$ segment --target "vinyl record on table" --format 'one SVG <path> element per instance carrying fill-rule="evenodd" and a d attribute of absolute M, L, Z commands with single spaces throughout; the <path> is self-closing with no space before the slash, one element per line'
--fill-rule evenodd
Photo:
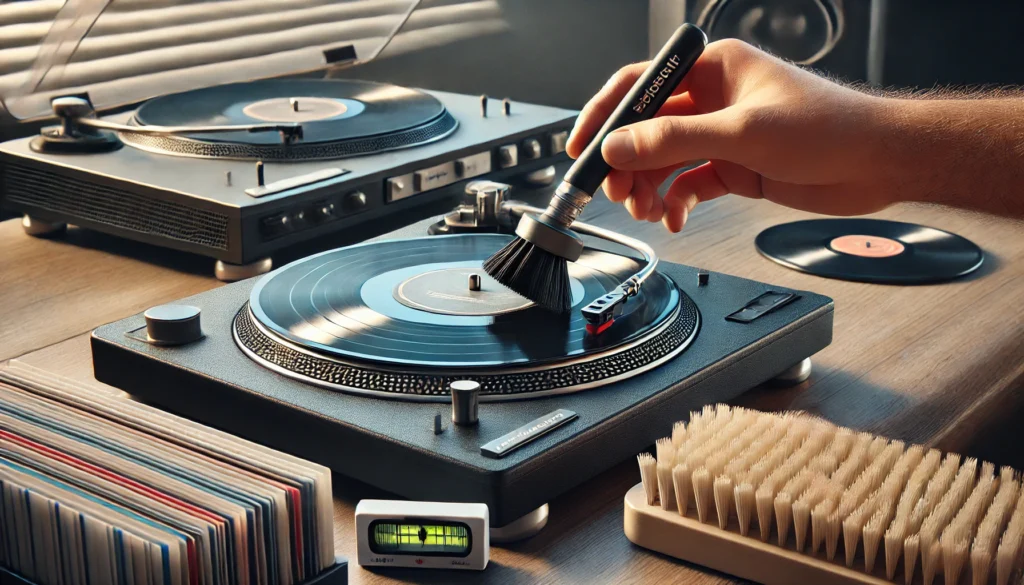
<path fill-rule="evenodd" d="M 419 145 L 443 138 L 455 130 L 458 124 L 440 101 L 425 92 L 387 84 L 348 80 L 285 80 L 281 79 L 228 84 L 161 96 L 144 103 L 134 114 L 132 124 L 171 127 L 213 125 L 246 125 L 300 122 L 304 131 L 301 140 L 285 146 L 276 132 L 232 132 L 179 135 L 153 135 L 125 133 L 122 138 L 133 146 L 175 155 L 270 160 L 314 160 L 371 154 Z"/>
<path fill-rule="evenodd" d="M 755 241 L 758 251 L 769 259 L 792 269 L 824 277 L 845 280 L 889 284 L 921 284 L 947 281 L 969 274 L 981 266 L 984 256 L 982 250 L 971 241 L 952 233 L 916 224 L 872 219 L 821 219 L 794 222 L 771 227 L 760 233 Z"/>

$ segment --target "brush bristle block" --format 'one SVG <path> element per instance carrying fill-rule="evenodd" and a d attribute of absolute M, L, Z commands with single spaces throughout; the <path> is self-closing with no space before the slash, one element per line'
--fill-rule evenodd
<path fill-rule="evenodd" d="M 664 510 L 659 506 L 649 506 L 642 484 L 637 484 L 625 496 L 624 528 L 627 538 L 636 545 L 725 573 L 766 585 L 791 585 L 795 583 L 822 585 L 891 585 L 891 581 L 847 568 L 842 562 L 830 562 L 824 559 L 796 552 L 791 545 L 784 548 L 772 543 L 763 543 L 757 535 L 740 536 L 735 518 L 725 530 L 719 529 L 717 524 L 702 524 L 695 518 L 692 509 L 685 517 L 673 510 Z"/>
<path fill-rule="evenodd" d="M 635 544 L 717 570 L 768 585 L 790 583 L 840 584 L 892 583 L 898 574 L 907 585 L 956 584 L 980 585 L 1018 583 L 1024 564 L 1024 495 L 1018 471 L 1005 466 L 997 477 L 994 464 L 949 453 L 940 465 L 941 452 L 914 445 L 841 428 L 806 413 L 771 414 L 720 405 L 691 413 L 685 436 L 659 438 L 658 462 L 676 461 L 691 469 L 697 513 L 666 500 L 650 506 L 659 496 L 646 481 L 626 495 L 624 523 L 627 536 Z M 714 480 L 715 511 L 710 509 L 711 476 Z M 885 540 L 885 562 L 877 562 L 883 536 Z M 757 512 L 758 530 L 749 526 L 753 511 Z M 682 474 L 673 474 L 673 482 L 688 479 Z M 736 515 L 731 512 L 729 500 L 736 501 Z M 765 452 L 764 436 L 773 444 Z"/>

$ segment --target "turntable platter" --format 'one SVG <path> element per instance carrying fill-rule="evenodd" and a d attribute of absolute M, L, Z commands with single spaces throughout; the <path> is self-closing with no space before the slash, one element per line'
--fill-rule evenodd
<path fill-rule="evenodd" d="M 559 317 L 485 279 L 479 291 L 469 291 L 468 274 L 483 273 L 480 263 L 508 242 L 509 236 L 477 234 L 386 241 L 333 250 L 290 264 L 264 277 L 253 289 L 249 302 L 235 320 L 235 341 L 254 359 L 282 373 L 341 390 L 418 399 L 445 397 L 449 381 L 467 378 L 481 381 L 483 399 L 500 395 L 522 397 L 594 387 L 653 367 L 683 350 L 695 334 L 698 320 L 695 305 L 666 277 L 655 273 L 637 296 L 630 299 L 612 327 L 597 336 L 587 333 L 585 321 L 578 310 Z M 570 265 L 574 303 L 579 308 L 615 288 L 640 267 L 638 260 L 588 248 L 580 260 Z"/>
<path fill-rule="evenodd" d="M 239 132 L 178 135 L 152 135 L 124 132 L 121 139 L 136 147 L 174 155 L 239 159 L 282 160 L 316 160 L 371 154 L 419 145 L 441 139 L 455 130 L 458 124 L 440 101 L 424 92 L 392 85 L 349 80 L 264 80 L 211 87 L 157 97 L 145 103 L 135 113 L 131 122 L 136 125 L 172 127 L 220 125 L 247 125 L 271 123 L 302 123 L 303 139 L 291 144 L 282 144 L 281 137 L 272 132 L 247 133 Z"/>

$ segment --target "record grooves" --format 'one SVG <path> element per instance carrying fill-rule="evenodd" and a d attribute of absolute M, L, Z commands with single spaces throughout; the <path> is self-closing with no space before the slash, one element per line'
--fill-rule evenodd
<path fill-rule="evenodd" d="M 403 304 L 395 296 L 404 284 L 446 266 L 476 266 L 510 239 L 503 235 L 455 235 L 365 244 L 328 252 L 285 266 L 257 283 L 246 306 L 234 317 L 234 340 L 247 355 L 275 371 L 314 384 L 348 392 L 415 400 L 445 400 L 451 381 L 468 378 L 481 382 L 483 400 L 522 398 L 593 388 L 650 369 L 684 350 L 696 334 L 699 318 L 695 304 L 661 273 L 651 277 L 610 329 L 598 337 L 587 333 L 585 321 L 578 311 L 561 319 L 534 305 L 509 312 L 497 304 L 494 313 L 443 314 Z M 572 268 L 577 308 L 610 291 L 639 266 L 635 259 L 590 249 Z M 464 274 L 452 271 L 461 283 Z"/>
<path fill-rule="evenodd" d="M 131 124 L 142 126 L 254 125 L 274 122 L 303 124 L 302 140 L 285 145 L 274 132 L 249 133 L 237 132 L 184 135 L 162 135 L 125 132 L 118 133 L 123 141 L 138 148 L 160 153 L 188 157 L 277 161 L 321 160 L 373 154 L 420 145 L 442 139 L 456 130 L 458 123 L 439 100 L 423 92 L 391 85 L 349 80 L 264 80 L 218 86 L 157 97 L 143 104 L 134 114 Z"/>

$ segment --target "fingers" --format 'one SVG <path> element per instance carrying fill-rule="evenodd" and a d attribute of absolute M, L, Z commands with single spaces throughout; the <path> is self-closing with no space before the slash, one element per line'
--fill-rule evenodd
<path fill-rule="evenodd" d="M 689 160 L 726 159 L 742 163 L 747 148 L 741 138 L 741 127 L 734 112 L 728 108 L 715 112 L 686 116 L 665 116 L 637 123 L 617 130 L 606 137 L 602 145 L 602 154 L 608 164 L 614 168 L 622 170 L 648 170 L 680 165 Z"/>
<path fill-rule="evenodd" d="M 667 168 L 637 173 L 626 171 L 612 171 L 606 178 L 602 186 L 604 192 L 608 199 L 616 203 L 623 203 L 626 209 L 636 220 L 643 221 L 656 222 L 660 221 L 664 212 L 664 207 L 658 190 L 668 176 L 677 170 L 676 168 Z"/>
<path fill-rule="evenodd" d="M 657 113 L 655 117 L 672 116 L 689 116 L 699 113 L 698 109 L 688 93 L 683 95 L 674 96 L 667 101 Z M 570 142 L 566 145 L 566 151 L 569 156 L 574 159 L 579 158 L 585 148 L 589 145 L 590 137 L 585 140 L 570 138 Z M 573 134 L 573 136 L 579 136 L 579 134 Z"/>
<path fill-rule="evenodd" d="M 633 179 L 633 188 L 625 206 L 633 218 L 639 221 L 647 221 L 650 214 L 662 211 L 662 201 L 657 191 L 658 184 L 654 184 L 653 177 L 646 173 L 635 173 Z M 662 216 L 660 212 L 655 222 Z"/>
<path fill-rule="evenodd" d="M 677 233 L 683 229 L 690 213 L 698 202 L 711 200 L 729 193 L 729 189 L 718 174 L 715 163 L 710 162 L 682 173 L 671 184 L 664 198 L 664 211 L 662 221 L 666 228 L 673 233 Z"/>
<path fill-rule="evenodd" d="M 682 200 L 676 199 L 664 202 L 664 210 L 662 221 L 663 225 L 672 233 L 679 233 L 685 225 L 688 220 L 689 215 L 699 201 L 698 197 L 694 194 L 691 195 Z"/>
<path fill-rule="evenodd" d="M 627 65 L 614 74 L 596 95 L 584 106 L 579 115 L 566 145 L 566 150 L 570 157 L 577 158 L 591 141 L 594 136 L 649 65 L 649 61 Z M 678 87 L 674 90 L 673 94 L 680 94 L 686 91 L 687 80 L 685 77 Z"/>
<path fill-rule="evenodd" d="M 618 70 L 583 108 L 578 117 L 566 145 L 567 153 L 573 158 L 578 157 L 600 127 L 604 123 L 632 85 L 639 77 L 647 67 L 647 63 L 634 63 Z"/>
<path fill-rule="evenodd" d="M 627 171 L 622 171 L 612 170 L 605 179 L 602 185 L 603 190 L 608 199 L 616 203 L 624 203 L 629 197 L 633 188 L 634 173 Z"/>

